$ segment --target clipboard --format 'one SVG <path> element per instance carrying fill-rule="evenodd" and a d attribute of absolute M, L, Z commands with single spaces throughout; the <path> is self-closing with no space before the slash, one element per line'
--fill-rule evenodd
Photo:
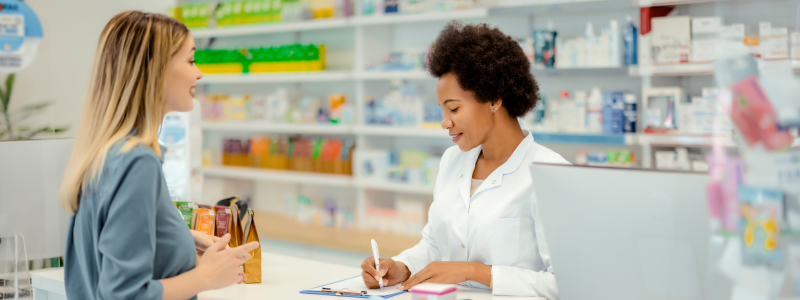
<path fill-rule="evenodd" d="M 340 289 L 341 286 L 353 285 L 355 284 L 348 284 L 348 281 L 356 281 L 361 282 L 362 275 L 357 276 L 345 279 L 335 282 L 300 291 L 301 294 L 309 294 L 344 297 L 357 298 L 367 298 L 377 294 L 369 294 L 370 290 L 365 287 L 357 289 L 351 288 Z M 393 293 L 376 295 L 385 299 L 400 295 L 408 291 L 400 291 Z M 330 286 L 330 291 L 324 292 L 320 290 Z M 361 283 L 362 287 L 363 283 Z"/>

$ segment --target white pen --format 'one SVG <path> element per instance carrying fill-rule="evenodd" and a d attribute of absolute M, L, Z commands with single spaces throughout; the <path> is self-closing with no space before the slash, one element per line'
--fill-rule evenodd
<path fill-rule="evenodd" d="M 378 278 L 377 279 L 379 283 L 381 290 L 382 293 L 383 291 L 383 283 L 382 276 L 380 276 L 379 257 L 379 252 L 378 247 L 376 241 L 372 238 L 371 243 L 372 249 L 375 262 L 375 267 L 378 274 Z"/>

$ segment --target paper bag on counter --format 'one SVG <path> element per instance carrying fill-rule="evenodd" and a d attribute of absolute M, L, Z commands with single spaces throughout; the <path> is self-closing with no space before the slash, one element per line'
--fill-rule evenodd
<path fill-rule="evenodd" d="M 262 261 L 261 256 L 261 247 L 260 246 L 250 252 L 251 257 L 244 265 L 244 270 L 247 277 L 246 283 L 260 283 L 262 275 L 261 268 Z M 242 222 L 243 235 L 242 238 L 242 244 L 246 244 L 254 241 L 258 242 L 259 239 L 254 221 L 254 213 L 252 209 L 248 209 Z"/>
<path fill-rule="evenodd" d="M 229 231 L 231 238 L 229 245 L 232 248 L 240 246 L 253 241 L 259 241 L 253 218 L 253 214 L 252 210 L 248 209 L 244 216 L 244 219 L 240 219 L 239 207 L 235 204 L 237 200 L 232 200 L 230 206 L 231 212 L 230 216 Z M 244 263 L 243 267 L 247 279 L 244 283 L 261 283 L 261 246 L 250 252 L 251 258 Z"/>

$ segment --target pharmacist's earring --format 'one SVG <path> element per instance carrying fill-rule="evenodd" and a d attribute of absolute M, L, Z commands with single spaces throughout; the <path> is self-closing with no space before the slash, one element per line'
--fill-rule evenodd
<path fill-rule="evenodd" d="M 495 113 L 495 109 L 492 109 L 492 113 L 494 114 Z"/>

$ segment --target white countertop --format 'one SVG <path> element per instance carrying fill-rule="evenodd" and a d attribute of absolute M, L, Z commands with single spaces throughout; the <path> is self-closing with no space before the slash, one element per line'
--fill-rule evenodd
<path fill-rule="evenodd" d="M 199 294 L 198 298 L 202 300 L 227 299 L 316 299 L 320 300 L 335 299 L 330 296 L 299 294 L 301 290 L 308 289 L 340 280 L 360 275 L 361 270 L 356 267 L 350 267 L 262 252 L 262 282 L 255 284 L 234 285 L 220 290 L 208 291 Z M 63 282 L 64 278 L 63 268 L 48 269 L 32 272 L 34 289 L 39 289 L 58 294 L 64 294 Z M 542 299 L 530 297 L 509 297 L 493 296 L 489 291 L 459 287 L 457 294 L 457 299 L 481 300 L 488 299 Z M 411 295 L 407 293 L 389 299 L 395 300 L 406 300 L 411 299 Z"/>

